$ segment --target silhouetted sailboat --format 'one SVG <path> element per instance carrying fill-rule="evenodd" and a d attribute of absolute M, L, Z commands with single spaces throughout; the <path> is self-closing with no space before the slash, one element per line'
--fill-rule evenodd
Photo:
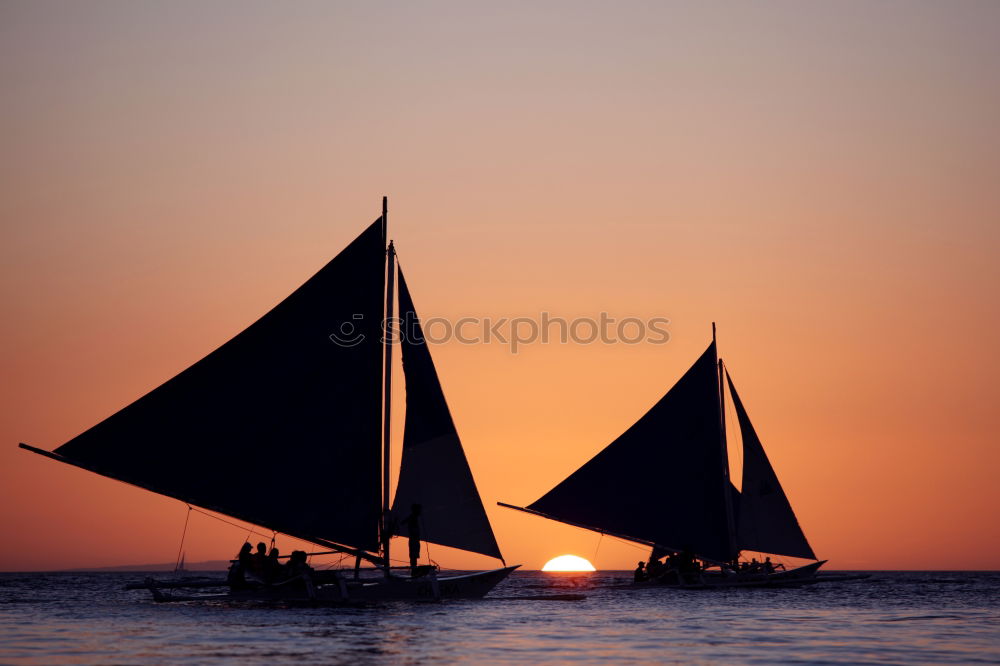
<path fill-rule="evenodd" d="M 400 319 L 408 323 L 407 335 L 400 337 L 407 402 L 400 474 L 394 504 L 390 505 L 390 409 L 396 264 L 393 243 L 386 244 L 387 217 L 385 199 L 382 216 L 314 276 L 247 329 L 172 379 L 51 452 L 21 444 L 30 451 L 355 557 L 354 571 L 315 571 L 315 584 L 296 592 L 276 586 L 231 594 L 251 598 L 367 599 L 481 597 L 517 567 L 438 578 L 436 567 L 418 578 L 391 569 L 388 549 L 394 526 L 416 504 L 422 505 L 422 537 L 425 541 L 494 557 L 503 561 L 447 405 L 402 272 L 398 271 Z M 169 600 L 162 584 L 147 583 L 158 599 Z M 379 575 L 360 575 L 362 560 L 374 564 Z M 406 536 L 405 526 L 395 532 Z"/>
<path fill-rule="evenodd" d="M 786 571 L 769 572 L 762 567 L 750 571 L 734 566 L 742 550 L 816 560 L 722 361 L 718 358 L 713 324 L 713 342 L 678 382 L 634 425 L 556 487 L 525 508 L 504 503 L 500 505 L 651 547 L 653 559 L 668 554 L 695 556 L 711 566 L 692 574 L 659 577 L 659 581 L 685 587 L 801 584 L 813 579 L 824 560 Z M 737 490 L 730 480 L 725 422 L 723 374 L 730 390 L 742 434 L 743 464 L 742 490 Z"/>

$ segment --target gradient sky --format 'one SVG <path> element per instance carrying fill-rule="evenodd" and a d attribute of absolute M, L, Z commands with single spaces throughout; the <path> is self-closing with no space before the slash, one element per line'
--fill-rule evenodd
<path fill-rule="evenodd" d="M 390 224 L 417 306 L 424 317 L 537 315 L 670 317 L 669 345 L 533 345 L 514 356 L 504 345 L 441 344 L 431 350 L 506 560 L 534 568 L 560 553 L 582 554 L 601 568 L 630 568 L 645 552 L 597 535 L 495 507 L 497 499 L 521 505 L 534 500 L 626 429 L 668 389 L 710 341 L 710 321 L 718 321 L 720 350 L 814 549 L 833 568 L 999 568 L 1000 538 L 996 402 L 1000 211 L 1000 3 L 994 2 L 360 2 L 0 2 L 0 532 L 5 538 L 0 571 L 173 561 L 186 511 L 183 504 L 21 451 L 17 441 L 53 449 L 213 350 L 298 286 L 378 215 L 381 195 L 390 195 Z M 186 541 L 187 561 L 231 557 L 247 533 L 196 515 Z M 482 566 L 487 559 L 431 547 L 434 559 L 457 566 Z"/>

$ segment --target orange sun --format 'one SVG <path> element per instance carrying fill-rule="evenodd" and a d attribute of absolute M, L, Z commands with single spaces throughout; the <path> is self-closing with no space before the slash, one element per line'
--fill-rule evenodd
<path fill-rule="evenodd" d="M 595 567 L 587 560 L 581 557 L 567 554 L 556 557 L 548 561 L 542 568 L 542 572 L 591 572 L 596 571 Z"/>

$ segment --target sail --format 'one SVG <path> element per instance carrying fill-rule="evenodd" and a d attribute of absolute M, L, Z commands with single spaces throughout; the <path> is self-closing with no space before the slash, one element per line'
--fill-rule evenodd
<path fill-rule="evenodd" d="M 737 414 L 743 441 L 743 477 L 737 513 L 737 541 L 740 549 L 803 558 L 816 559 L 815 555 L 799 525 L 794 513 L 737 393 L 727 369 L 727 381 Z"/>
<path fill-rule="evenodd" d="M 687 549 L 704 558 L 727 562 L 735 556 L 735 549 L 730 537 L 726 493 L 730 492 L 720 428 L 721 421 L 719 383 L 714 341 L 704 353 L 670 391 L 635 424 L 588 462 L 528 508 L 559 520 L 676 549 Z"/>
<path fill-rule="evenodd" d="M 502 557 L 449 410 L 404 277 L 399 271 L 399 308 L 403 331 L 401 342 L 403 367 L 406 387 L 406 411 L 400 474 L 392 509 L 398 534 L 409 536 L 404 520 L 409 516 L 413 504 L 421 504 L 421 538 L 429 542 L 498 558 Z"/>
<path fill-rule="evenodd" d="M 384 241 L 381 218 L 303 285 L 248 328 L 181 373 L 54 451 L 65 461 L 147 489 L 300 538 L 321 539 L 369 550 L 376 549 L 380 509 L 381 329 L 385 283 Z"/>
<path fill-rule="evenodd" d="M 739 525 L 740 492 L 730 481 L 729 486 L 730 500 L 730 504 L 733 514 L 733 525 Z"/>

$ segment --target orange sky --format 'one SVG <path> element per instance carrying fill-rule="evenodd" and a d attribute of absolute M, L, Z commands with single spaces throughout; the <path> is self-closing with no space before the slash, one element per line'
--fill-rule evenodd
<path fill-rule="evenodd" d="M 992 2 L 913 3 L 759 3 L 752 7 L 677 3 L 513 3 L 473 9 L 462 3 L 215 3 L 5 3 L 0 6 L 0 308 L 0 534 L 5 535 L 0 571 L 172 561 L 186 512 L 182 504 L 17 450 L 19 440 L 52 450 L 209 352 L 297 287 L 378 215 L 381 194 L 390 195 L 392 233 L 422 316 L 557 316 L 670 317 L 668 345 L 532 345 L 513 356 L 504 345 L 442 344 L 431 350 L 506 560 L 536 568 L 555 555 L 575 552 L 603 568 L 630 568 L 643 551 L 575 529 L 497 508 L 494 502 L 530 503 L 626 429 L 668 389 L 710 341 L 710 321 L 720 322 L 720 350 L 815 551 L 834 568 L 1000 568 L 996 433 L 1000 196 L 1000 5 Z M 188 561 L 231 557 L 246 533 L 196 515 L 186 545 Z M 436 560 L 459 566 L 486 566 L 488 559 L 430 547 Z"/>

